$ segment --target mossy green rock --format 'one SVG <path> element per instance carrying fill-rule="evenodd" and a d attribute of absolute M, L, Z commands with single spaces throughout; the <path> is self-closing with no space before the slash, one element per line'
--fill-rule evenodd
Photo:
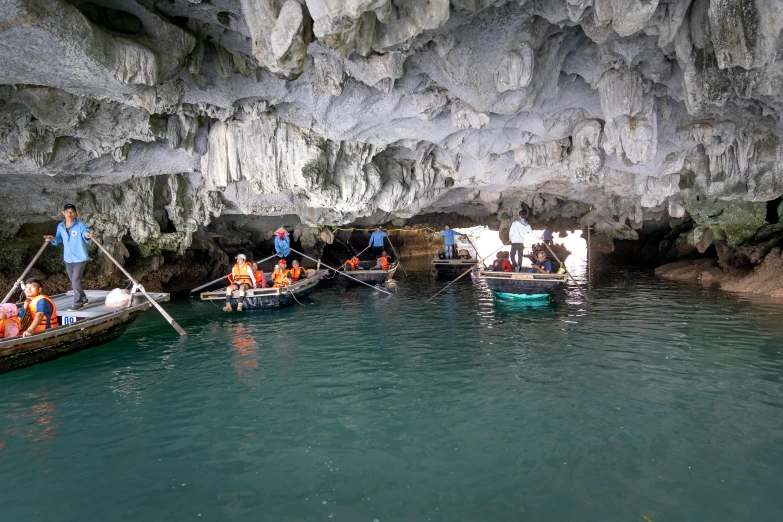
<path fill-rule="evenodd" d="M 702 199 L 698 200 L 694 199 L 686 202 L 685 206 L 695 224 L 724 232 L 729 246 L 736 247 L 750 239 L 756 234 L 759 229 L 766 225 L 766 203 L 762 202 L 734 201 L 727 201 L 711 199 Z"/>

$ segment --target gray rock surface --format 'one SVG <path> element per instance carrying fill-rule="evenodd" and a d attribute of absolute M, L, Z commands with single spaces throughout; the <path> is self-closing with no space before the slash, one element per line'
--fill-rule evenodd
<path fill-rule="evenodd" d="M 611 237 L 633 239 L 646 220 L 690 216 L 697 226 L 688 239 L 703 252 L 716 237 L 741 245 L 765 226 L 763 205 L 783 194 L 783 95 L 783 3 L 774 0 L 431 0 L 214 0 L 205 3 L 186 0 L 0 0 L 0 171 L 4 186 L 0 202 L 15 211 L 0 234 L 14 235 L 22 224 L 55 218 L 64 200 L 79 201 L 98 232 L 117 239 L 126 235 L 155 249 L 185 251 L 196 231 L 220 215 L 297 215 L 305 226 L 346 224 L 364 219 L 392 221 L 432 212 L 458 212 L 470 217 L 507 216 L 524 206 L 543 219 L 566 215 Z"/>

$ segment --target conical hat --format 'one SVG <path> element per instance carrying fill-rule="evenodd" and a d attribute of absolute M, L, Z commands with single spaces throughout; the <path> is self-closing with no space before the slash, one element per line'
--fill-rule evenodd
<path fill-rule="evenodd" d="M 275 234 L 286 233 L 286 234 L 289 232 L 282 227 L 281 227 L 275 231 Z"/>

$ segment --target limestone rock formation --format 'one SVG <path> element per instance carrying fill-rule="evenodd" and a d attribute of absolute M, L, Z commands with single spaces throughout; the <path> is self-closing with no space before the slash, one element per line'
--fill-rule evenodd
<path fill-rule="evenodd" d="M 689 217 L 696 228 L 686 237 L 702 252 L 717 241 L 736 247 L 759 238 L 771 224 L 767 207 L 783 193 L 783 146 L 780 139 L 783 111 L 783 4 L 776 0 L 379 0 L 36 0 L 0 0 L 0 166 L 3 206 L 16 209 L 0 233 L 11 237 L 25 224 L 52 220 L 64 200 L 78 201 L 100 234 L 116 239 L 128 236 L 152 250 L 185 252 L 197 232 L 220 216 L 296 216 L 304 226 L 337 225 L 363 220 L 390 221 L 444 211 L 502 220 L 523 206 L 543 220 L 565 215 L 576 226 L 592 225 L 607 238 L 635 239 L 646 221 Z"/>

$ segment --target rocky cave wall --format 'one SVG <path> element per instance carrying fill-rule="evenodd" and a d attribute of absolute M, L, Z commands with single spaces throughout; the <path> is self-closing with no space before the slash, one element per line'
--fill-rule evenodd
<path fill-rule="evenodd" d="M 419 216 L 446 213 L 507 225 L 514 212 L 525 207 L 539 222 L 568 221 L 576 227 L 594 226 L 597 246 L 611 251 L 614 239 L 635 241 L 650 223 L 662 223 L 671 241 L 702 252 L 717 244 L 736 249 L 749 243 L 775 246 L 781 237 L 777 222 L 783 208 L 767 209 L 783 192 L 781 120 L 783 113 L 783 1 L 765 0 L 0 0 L 0 201 L 5 209 L 3 240 L 22 233 L 27 225 L 51 223 L 65 201 L 76 202 L 82 215 L 105 240 L 136 244 L 144 256 L 186 252 L 215 230 L 217 220 L 261 216 L 272 218 L 267 233 L 287 219 L 308 245 L 317 242 L 319 225 L 390 223 L 401 225 Z"/>

